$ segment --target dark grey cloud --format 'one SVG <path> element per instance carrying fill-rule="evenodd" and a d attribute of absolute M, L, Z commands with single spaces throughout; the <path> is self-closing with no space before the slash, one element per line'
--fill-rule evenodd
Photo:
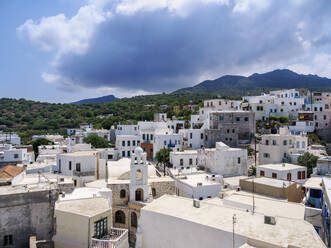
<path fill-rule="evenodd" d="M 154 92 L 159 91 L 169 91 L 195 84 L 202 74 L 220 75 L 245 68 L 255 68 L 260 65 L 266 67 L 279 64 L 285 65 L 300 58 L 306 54 L 317 52 L 320 46 L 325 46 L 325 42 L 329 42 L 331 17 L 331 9 L 329 0 L 313 1 L 270 0 L 270 4 L 262 9 L 254 8 L 247 11 L 233 12 L 235 2 L 231 2 L 227 5 L 207 4 L 198 4 L 184 16 L 178 15 L 164 8 L 151 11 L 138 11 L 134 14 L 126 15 L 114 12 L 113 17 L 99 25 L 89 43 L 89 47 L 83 54 L 67 53 L 59 57 L 54 69 L 57 74 L 66 79 L 72 84 L 89 88 L 96 87 L 107 87 L 124 89 L 134 89 Z M 257 0 L 250 0 L 259 4 Z"/>

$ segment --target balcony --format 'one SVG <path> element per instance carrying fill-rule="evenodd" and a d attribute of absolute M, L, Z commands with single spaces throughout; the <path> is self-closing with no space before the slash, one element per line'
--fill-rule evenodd
<path fill-rule="evenodd" d="M 112 228 L 111 229 L 106 235 L 99 239 L 95 238 L 91 238 L 91 248 L 114 248 L 125 247 L 129 247 L 128 242 L 128 229 Z"/>

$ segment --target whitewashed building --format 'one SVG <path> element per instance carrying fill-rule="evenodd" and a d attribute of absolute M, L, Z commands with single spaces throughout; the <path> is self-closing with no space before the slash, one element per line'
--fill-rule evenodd
<path fill-rule="evenodd" d="M 134 149 L 137 147 L 139 147 L 141 143 L 141 139 L 140 135 L 117 135 L 116 138 L 116 143 L 115 147 L 118 149 L 120 158 L 121 157 L 131 157 L 131 154 L 134 153 Z"/>
<path fill-rule="evenodd" d="M 18 134 L 14 133 L 4 133 L 0 132 L 0 143 L 6 143 L 14 145 L 20 145 L 21 143 L 21 139 Z"/>
<path fill-rule="evenodd" d="M 204 140 L 205 136 L 204 133 L 204 129 L 182 129 L 178 132 L 183 135 L 183 147 L 186 148 L 190 148 L 197 149 L 202 148 L 204 144 Z"/>
<path fill-rule="evenodd" d="M 84 185 L 84 183 L 90 182 L 96 179 L 100 170 L 106 167 L 106 161 L 100 158 L 100 151 L 94 150 L 88 151 L 81 151 L 70 153 L 63 153 L 57 155 L 57 164 L 58 172 L 64 175 L 68 176 L 72 176 L 74 181 L 74 185 L 80 187 Z"/>
<path fill-rule="evenodd" d="M 0 148 L 0 165 L 9 165 L 23 164 L 27 164 L 34 161 L 34 153 L 29 153 L 26 148 L 18 149 L 12 147 L 12 145 L 6 145 L 1 147 Z"/>
<path fill-rule="evenodd" d="M 198 150 L 198 165 L 204 167 L 205 167 L 206 171 L 224 176 L 247 175 L 247 169 L 248 171 L 247 162 L 247 150 L 238 148 L 232 148 L 228 146 L 221 142 L 216 142 L 216 148 L 206 149 L 205 148 Z"/>
<path fill-rule="evenodd" d="M 259 152 L 259 164 L 266 164 L 287 162 L 296 161 L 297 157 L 301 155 L 307 151 L 308 141 L 307 136 L 299 135 L 292 135 L 287 128 L 280 128 L 279 134 L 274 134 L 262 135 L 261 138 L 262 138 L 258 148 Z"/>
<path fill-rule="evenodd" d="M 302 166 L 286 163 L 280 163 L 276 164 L 272 164 L 260 165 L 257 168 L 257 175 L 262 177 L 266 177 L 278 179 L 291 181 L 295 181 L 301 183 L 303 183 L 307 178 L 307 168 Z"/>
<path fill-rule="evenodd" d="M 170 153 L 170 162 L 172 165 L 174 170 L 175 169 L 181 170 L 183 171 L 188 169 L 188 170 L 192 168 L 197 167 L 198 163 L 198 158 L 197 160 L 198 154 L 197 150 L 185 150 L 183 151 L 174 151 Z"/>
<path fill-rule="evenodd" d="M 174 151 L 178 151 L 182 150 L 182 137 L 184 137 L 180 134 L 170 133 L 156 133 L 153 140 L 153 157 L 155 158 L 157 152 L 162 149 L 165 148 L 170 148 Z"/>

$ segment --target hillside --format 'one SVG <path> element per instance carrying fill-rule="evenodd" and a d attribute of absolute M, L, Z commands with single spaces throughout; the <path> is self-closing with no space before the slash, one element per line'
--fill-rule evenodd
<path fill-rule="evenodd" d="M 331 91 L 331 79 L 319 77 L 316 75 L 302 75 L 286 69 L 281 70 L 276 70 L 261 74 L 255 73 L 248 77 L 242 76 L 226 75 L 214 80 L 206 80 L 194 86 L 177 90 L 173 93 L 211 93 L 218 94 L 222 96 L 236 96 L 260 94 L 262 91 L 266 92 L 277 89 L 296 88 L 306 88 L 318 91 Z"/>
<path fill-rule="evenodd" d="M 93 123 L 96 128 L 103 128 L 108 129 L 113 125 L 120 123 L 126 123 L 128 119 L 134 122 L 144 120 L 153 120 L 154 113 L 159 112 L 166 112 L 169 117 L 175 115 L 181 118 L 188 119 L 191 112 L 182 107 L 179 112 L 175 112 L 173 107 L 177 106 L 181 107 L 187 104 L 200 104 L 202 100 L 214 97 L 214 95 L 208 94 L 157 94 L 153 95 L 138 96 L 130 98 L 123 98 L 112 102 L 102 103 L 76 104 L 57 104 L 33 101 L 22 99 L 14 99 L 4 98 L 0 99 L 0 131 L 9 132 L 18 132 L 25 142 L 29 140 L 33 134 L 43 134 L 47 133 L 52 134 L 57 133 L 65 135 L 67 128 L 78 128 L 80 123 L 85 122 Z M 113 114 L 113 116 L 108 118 L 98 118 L 99 115 Z M 162 110 L 158 107 L 161 105 L 168 105 L 168 109 Z"/>
<path fill-rule="evenodd" d="M 104 96 L 96 98 L 91 98 L 85 99 L 71 103 L 74 104 L 81 104 L 98 103 L 105 103 L 114 101 L 120 99 L 118 98 L 117 98 L 113 95 L 106 95 L 108 96 Z"/>

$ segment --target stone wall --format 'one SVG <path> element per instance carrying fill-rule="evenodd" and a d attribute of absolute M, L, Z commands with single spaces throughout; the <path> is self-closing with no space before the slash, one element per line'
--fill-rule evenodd
<path fill-rule="evenodd" d="M 30 236 L 35 235 L 38 240 L 51 240 L 54 232 L 54 208 L 55 202 L 58 198 L 57 190 L 53 189 L 54 190 L 47 190 L 12 194 L 0 195 L 0 238 L 2 241 L 3 235 L 12 235 L 14 247 L 29 247 L 29 242 Z M 1 242 L 0 247 L 4 244 Z"/>
<path fill-rule="evenodd" d="M 155 199 L 160 197 L 165 194 L 175 195 L 175 182 L 173 179 L 169 179 L 169 181 L 152 182 L 151 181 L 150 186 L 152 190 L 152 195 L 153 193 L 153 189 L 155 189 L 155 195 L 153 195 L 154 200 Z"/>

